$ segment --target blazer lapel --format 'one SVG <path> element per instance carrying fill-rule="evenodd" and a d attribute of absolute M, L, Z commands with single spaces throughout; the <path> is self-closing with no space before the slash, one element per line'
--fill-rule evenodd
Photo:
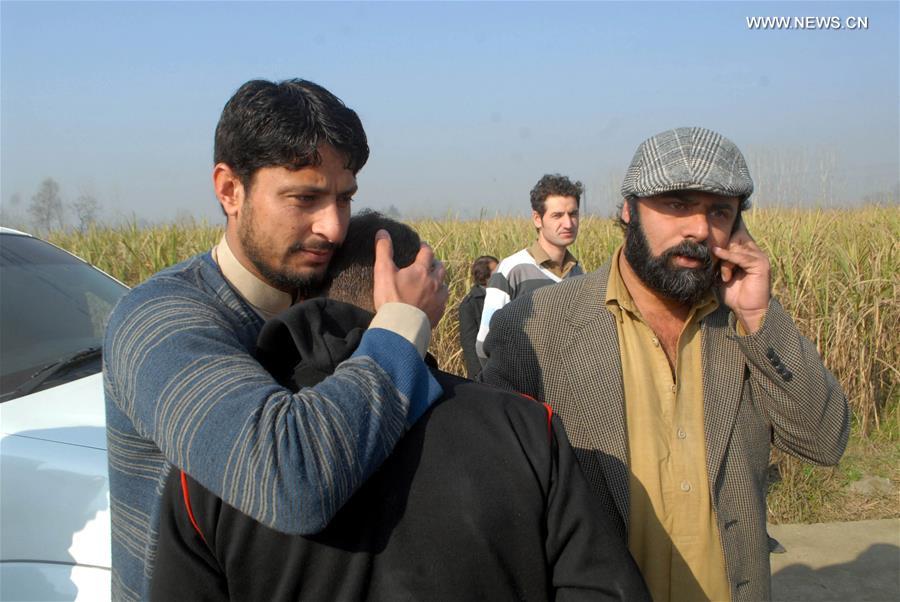
<path fill-rule="evenodd" d="M 730 311 L 723 305 L 720 309 L 704 319 L 702 327 L 702 362 L 704 405 L 704 422 L 707 468 L 711 493 L 715 494 L 715 484 L 736 419 L 740 403 L 745 361 L 738 346 L 731 340 L 737 335 L 729 322 Z"/>
<path fill-rule="evenodd" d="M 584 277 L 593 281 L 590 286 L 585 286 L 582 295 L 570 308 L 573 337 L 565 357 L 571 362 L 571 389 L 576 401 L 573 409 L 580 417 L 569 422 L 576 447 L 596 450 L 594 459 L 601 467 L 618 510 L 627 525 L 629 488 L 627 432 L 625 423 L 624 394 L 620 356 L 615 319 L 605 306 L 606 288 L 609 272 L 608 264 L 596 272 Z"/>

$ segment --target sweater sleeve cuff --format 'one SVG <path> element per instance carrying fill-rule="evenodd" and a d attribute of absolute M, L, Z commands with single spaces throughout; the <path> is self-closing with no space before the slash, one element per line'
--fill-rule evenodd
<path fill-rule="evenodd" d="M 371 322 L 370 328 L 379 328 L 391 331 L 403 337 L 415 347 L 420 357 L 424 357 L 430 342 L 431 334 L 431 328 L 426 314 L 418 308 L 404 303 L 390 302 L 382 305 Z"/>

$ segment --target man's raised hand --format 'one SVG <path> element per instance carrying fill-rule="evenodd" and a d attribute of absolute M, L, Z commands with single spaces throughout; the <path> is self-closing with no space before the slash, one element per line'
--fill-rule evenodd
<path fill-rule="evenodd" d="M 375 237 L 376 248 L 374 270 L 374 306 L 376 311 L 386 302 L 400 302 L 415 306 L 420 309 L 427 315 L 432 327 L 437 325 L 444 313 L 450 292 L 444 282 L 446 270 L 442 263 L 436 259 L 430 246 L 423 242 L 420 250 L 412 264 L 402 269 L 398 269 L 393 260 L 392 242 L 389 233 L 385 230 L 379 230 Z"/>
<path fill-rule="evenodd" d="M 771 296 L 770 265 L 768 258 L 751 237 L 742 221 L 740 225 L 731 237 L 727 248 L 713 247 L 712 251 L 721 261 L 720 268 L 722 279 L 722 293 L 725 304 L 731 308 L 747 333 L 754 333 L 761 327 Z"/>

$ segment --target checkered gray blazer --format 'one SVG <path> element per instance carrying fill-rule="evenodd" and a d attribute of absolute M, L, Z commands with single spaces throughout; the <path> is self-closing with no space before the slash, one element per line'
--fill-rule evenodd
<path fill-rule="evenodd" d="M 802 336 L 778 302 L 772 299 L 763 327 L 754 335 L 739 337 L 734 327 L 734 316 L 724 304 L 702 322 L 704 417 L 707 472 L 734 601 L 764 600 L 770 598 L 770 571 L 766 519 L 767 469 L 771 444 L 803 460 L 826 465 L 836 464 L 848 442 L 848 402 L 832 374 L 825 368 L 813 344 Z M 595 272 L 535 291 L 510 303 L 494 317 L 485 347 L 490 357 L 480 378 L 486 382 L 527 394 L 550 404 L 563 421 L 585 474 L 605 505 L 616 508 L 627 526 L 629 502 L 628 454 L 621 366 L 615 319 L 605 306 L 609 264 Z"/>

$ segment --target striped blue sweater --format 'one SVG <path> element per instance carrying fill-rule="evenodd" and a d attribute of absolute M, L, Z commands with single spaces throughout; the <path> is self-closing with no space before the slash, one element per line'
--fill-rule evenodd
<path fill-rule="evenodd" d="M 321 384 L 294 394 L 278 385 L 253 357 L 256 339 L 263 322 L 226 282 L 209 252 L 158 273 L 121 300 L 109 320 L 104 349 L 104 381 L 106 398 L 112 531 L 112 593 L 115 600 L 145 599 L 154 564 L 161 490 L 171 466 L 178 466 L 229 504 L 275 530 L 297 535 L 320 531 L 341 506 L 389 454 L 398 438 L 442 392 L 411 343 L 389 330 L 368 329 L 357 351 Z"/>

